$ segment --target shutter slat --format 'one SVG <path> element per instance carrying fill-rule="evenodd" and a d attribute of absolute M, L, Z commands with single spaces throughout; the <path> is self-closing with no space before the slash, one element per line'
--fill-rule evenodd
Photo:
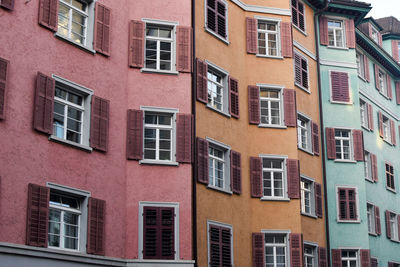
<path fill-rule="evenodd" d="M 390 120 L 390 124 L 391 136 L 391 141 L 393 145 L 396 145 L 396 133 L 395 124 L 393 120 Z"/>
<path fill-rule="evenodd" d="M 369 65 L 369 61 L 367 55 L 364 54 L 364 65 L 365 75 L 365 79 L 368 81 L 366 82 L 370 82 L 370 78 Z"/>
<path fill-rule="evenodd" d="M 370 267 L 370 250 L 368 249 L 360 249 L 360 253 L 361 267 Z"/>
<path fill-rule="evenodd" d="M 399 45 L 398 47 L 399 41 L 397 40 L 392 40 L 392 55 L 395 60 L 395 61 L 399 62 Z"/>
<path fill-rule="evenodd" d="M 109 122 L 109 112 L 110 104 L 109 100 L 104 99 L 96 96 L 92 96 L 91 118 L 90 139 L 90 146 L 95 149 L 100 151 L 107 152 L 108 148 Z"/>
<path fill-rule="evenodd" d="M 299 160 L 291 159 L 287 159 L 287 169 L 288 189 L 288 197 L 292 199 L 296 199 L 300 198 L 300 181 L 299 164 Z"/>
<path fill-rule="evenodd" d="M 324 16 L 320 16 L 319 19 L 319 24 L 320 40 L 320 44 L 323 45 L 328 45 L 328 21 L 326 17 Z"/>
<path fill-rule="evenodd" d="M 106 204 L 104 200 L 102 200 L 90 197 L 88 203 L 88 222 L 87 245 L 87 253 L 91 254 L 100 255 L 105 255 L 105 204 Z"/>
<path fill-rule="evenodd" d="M 196 90 L 197 100 L 206 104 L 207 104 L 208 99 L 207 80 L 207 74 L 208 68 L 207 63 L 199 59 L 196 59 Z"/>
<path fill-rule="evenodd" d="M 328 160 L 329 159 L 336 159 L 336 153 L 335 134 L 335 129 L 333 128 L 327 128 L 325 129 L 326 133 L 327 153 Z"/>
<path fill-rule="evenodd" d="M 372 177 L 373 181 L 378 181 L 378 175 L 377 162 L 377 158 L 375 154 L 370 153 L 372 168 Z"/>
<path fill-rule="evenodd" d="M 144 66 L 144 40 L 145 26 L 144 22 L 135 20 L 131 20 L 129 26 L 129 65 L 130 67 L 139 68 L 143 68 Z"/>
<path fill-rule="evenodd" d="M 363 134 L 362 130 L 354 130 L 352 131 L 353 135 L 354 155 L 354 159 L 357 161 L 364 161 L 364 157 L 363 138 Z"/>
<path fill-rule="evenodd" d="M 265 249 L 264 234 L 262 233 L 252 233 L 252 257 L 253 267 L 265 267 Z"/>
<path fill-rule="evenodd" d="M 256 54 L 257 52 L 257 20 L 253 18 L 247 17 L 246 20 L 246 41 L 247 53 L 252 54 Z"/>
<path fill-rule="evenodd" d="M 291 23 L 287 22 L 281 22 L 281 26 L 280 24 L 281 30 L 281 36 L 282 52 L 282 56 L 285 57 L 291 58 L 293 55 L 293 51 L 292 32 L 292 27 Z"/>
<path fill-rule="evenodd" d="M 302 240 L 302 236 L 301 234 L 297 234 L 291 233 L 290 236 L 290 253 L 291 267 L 302 267 L 303 265 L 303 257 Z"/>
<path fill-rule="evenodd" d="M 322 196 L 322 185 L 318 183 L 315 183 L 315 192 L 316 214 L 318 218 L 322 218 L 323 217 Z"/>
<path fill-rule="evenodd" d="M 389 240 L 390 238 L 391 240 L 392 236 L 390 225 L 390 211 L 386 210 L 385 212 L 386 226 L 386 235 Z"/>
<path fill-rule="evenodd" d="M 320 151 L 319 144 L 319 129 L 318 124 L 317 124 L 314 122 L 312 122 L 312 137 L 313 151 L 314 155 L 320 156 L 319 155 Z"/>
<path fill-rule="evenodd" d="M 375 218 L 375 226 L 376 226 L 375 230 L 377 235 L 381 235 L 381 224 L 380 215 L 380 211 L 378 206 L 374 206 Z"/>
<path fill-rule="evenodd" d="M 373 131 L 374 127 L 373 114 L 373 108 L 371 104 L 367 104 L 368 109 L 367 114 L 368 112 L 368 125 L 369 129 Z"/>
<path fill-rule="evenodd" d="M 209 178 L 208 173 L 209 165 L 208 167 L 209 161 L 208 156 L 209 154 L 208 149 L 209 145 L 207 140 L 197 137 L 197 180 L 199 183 L 208 184 L 209 182 Z"/>
<path fill-rule="evenodd" d="M 11 11 L 14 9 L 14 0 L 0 0 L 0 6 Z"/>
<path fill-rule="evenodd" d="M 97 2 L 96 1 L 95 10 L 95 17 L 94 42 L 94 49 L 98 52 L 106 56 L 110 56 L 110 39 L 111 31 L 110 33 L 111 27 L 110 29 L 111 21 L 111 9 Z"/>
<path fill-rule="evenodd" d="M 3 119 L 5 119 L 5 110 L 7 91 L 7 85 L 8 69 L 9 61 L 5 59 L 1 58 L 0 59 L 0 120 Z"/>
<path fill-rule="evenodd" d="M 58 10 L 59 0 L 40 0 L 39 3 L 39 24 L 55 32 L 58 30 Z"/>
<path fill-rule="evenodd" d="M 231 184 L 232 192 L 237 194 L 241 194 L 242 190 L 241 181 L 241 154 L 238 152 L 231 150 L 230 159 L 231 157 L 231 165 L 230 163 L 231 170 L 231 174 L 230 172 L 231 178 Z"/>
<path fill-rule="evenodd" d="M 184 72 L 191 72 L 192 64 L 191 60 L 192 60 L 191 52 L 192 40 L 192 31 L 191 27 L 177 26 L 176 32 L 177 40 L 177 45 L 176 43 L 177 51 L 177 57 L 176 55 L 177 63 L 176 65 L 177 71 Z"/>
<path fill-rule="evenodd" d="M 263 189 L 262 182 L 262 159 L 257 157 L 250 157 L 250 172 L 251 192 L 251 196 L 254 197 L 259 198 L 263 196 L 262 187 Z"/>
<path fill-rule="evenodd" d="M 293 89 L 284 89 L 284 95 L 283 93 L 284 103 L 284 115 L 285 125 L 289 127 L 296 127 L 297 125 L 297 121 L 296 100 L 296 91 Z"/>
<path fill-rule="evenodd" d="M 48 134 L 53 134 L 53 113 L 54 103 L 55 83 L 54 79 L 39 72 L 38 71 L 35 92 L 34 125 L 34 129 L 41 132 Z"/>
<path fill-rule="evenodd" d="M 259 124 L 260 122 L 260 109 L 259 88 L 256 86 L 249 85 L 248 87 L 248 91 L 249 111 L 249 123 L 252 124 Z"/>
<path fill-rule="evenodd" d="M 327 252 L 326 248 L 322 247 L 318 247 L 318 252 L 319 262 L 318 266 L 321 267 L 327 267 Z"/>
<path fill-rule="evenodd" d="M 341 254 L 341 250 L 339 249 L 333 249 L 331 250 L 332 258 L 332 267 L 342 267 Z"/>
<path fill-rule="evenodd" d="M 28 184 L 28 196 L 27 219 L 26 242 L 27 245 L 41 247 L 47 247 L 48 243 L 48 222 L 49 206 L 50 192 L 49 188 L 38 185 L 32 184 Z"/>
<path fill-rule="evenodd" d="M 239 118 L 239 97 L 238 84 L 238 80 L 230 76 L 229 77 L 229 110 L 232 117 Z"/>
<path fill-rule="evenodd" d="M 178 162 L 187 163 L 191 163 L 191 153 L 192 141 L 191 143 L 192 137 L 192 115 L 190 114 L 178 114 L 177 117 L 177 132 L 176 161 Z"/>
<path fill-rule="evenodd" d="M 143 150 L 143 110 L 128 110 L 127 119 L 127 159 L 138 160 L 142 160 Z"/>
<path fill-rule="evenodd" d="M 346 43 L 348 48 L 355 48 L 355 36 L 354 21 L 351 19 L 347 19 L 345 23 L 346 31 Z"/>

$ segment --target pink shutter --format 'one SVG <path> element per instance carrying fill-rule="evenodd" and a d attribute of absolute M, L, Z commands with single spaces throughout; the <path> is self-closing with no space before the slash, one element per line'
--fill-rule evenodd
<path fill-rule="evenodd" d="M 379 78 L 379 68 L 375 63 L 374 65 L 375 81 L 375 86 L 378 91 L 380 91 L 381 87 L 380 89 Z"/>
<path fill-rule="evenodd" d="M 322 218 L 323 216 L 322 198 L 322 188 L 321 184 L 317 183 L 315 183 L 315 199 L 316 207 L 315 205 L 316 210 L 316 214 L 318 218 Z"/>
<path fill-rule="evenodd" d="M 97 2 L 96 1 L 95 12 L 95 16 L 94 39 L 94 49 L 98 52 L 106 56 L 110 56 L 110 43 L 111 27 L 110 29 L 111 21 L 111 9 Z"/>
<path fill-rule="evenodd" d="M 328 45 L 328 21 L 326 17 L 320 15 L 319 20 L 319 24 L 320 40 L 320 44 L 323 45 Z"/>
<path fill-rule="evenodd" d="M 368 33 L 369 37 L 373 38 L 372 37 L 372 26 L 369 22 L 367 25 L 368 25 Z"/>
<path fill-rule="evenodd" d="M 3 119 L 5 119 L 5 107 L 7 91 L 7 83 L 8 69 L 9 61 L 5 59 L 1 58 L 0 59 L 0 120 Z"/>
<path fill-rule="evenodd" d="M 373 116 L 373 108 L 371 104 L 367 104 L 367 106 L 368 112 L 367 110 L 368 116 L 368 125 L 369 129 L 373 131 L 374 127 Z"/>
<path fill-rule="evenodd" d="M 127 115 L 127 159 L 138 160 L 142 159 L 143 151 L 143 110 L 128 110 Z"/>
<path fill-rule="evenodd" d="M 208 68 L 207 63 L 199 59 L 196 59 L 196 90 L 197 100 L 206 104 L 207 104 L 208 99 L 207 80 L 207 74 Z"/>
<path fill-rule="evenodd" d="M 400 82 L 396 82 L 395 84 L 396 92 L 396 102 L 399 106 L 400 104 Z"/>
<path fill-rule="evenodd" d="M 396 145 L 396 136 L 395 125 L 393 120 L 390 120 L 391 137 L 391 141 L 393 145 Z"/>
<path fill-rule="evenodd" d="M 232 254 L 231 247 L 232 243 L 231 242 L 232 238 L 232 234 L 230 229 L 229 228 L 221 227 L 221 240 L 220 244 L 221 248 L 221 266 L 232 266 Z"/>
<path fill-rule="evenodd" d="M 241 181 L 241 154 L 238 152 L 231 150 L 230 157 L 231 162 L 230 167 L 231 188 L 232 192 L 237 194 L 241 194 L 242 190 Z"/>
<path fill-rule="evenodd" d="M 252 257 L 253 267 L 265 267 L 265 247 L 264 234 L 262 233 L 252 233 Z"/>
<path fill-rule="evenodd" d="M 381 47 L 382 47 L 382 34 L 380 33 L 378 33 L 378 42 Z"/>
<path fill-rule="evenodd" d="M 354 159 L 357 161 L 364 161 L 364 157 L 363 138 L 363 134 L 362 130 L 354 130 L 352 131 L 353 135 L 354 153 Z"/>
<path fill-rule="evenodd" d="M 302 239 L 302 234 L 297 234 L 291 233 L 290 236 L 290 257 L 291 267 L 302 267 L 303 265 L 303 258 Z"/>
<path fill-rule="evenodd" d="M 326 133 L 327 153 L 327 158 L 330 159 L 336 159 L 336 153 L 335 134 L 335 129 L 333 128 L 327 128 L 325 129 Z"/>
<path fill-rule="evenodd" d="M 208 167 L 209 162 L 208 147 L 209 145 L 207 140 L 197 137 L 197 180 L 199 183 L 208 184 L 209 182 L 209 175 L 208 177 L 209 169 L 209 165 Z"/>
<path fill-rule="evenodd" d="M 386 75 L 387 80 L 388 94 L 388 98 L 391 99 L 392 99 L 392 84 L 391 79 L 388 73 Z"/>
<path fill-rule="evenodd" d="M 100 151 L 107 152 L 108 148 L 109 123 L 109 117 L 110 101 L 96 96 L 92 96 L 91 111 L 91 116 L 90 139 L 90 146 L 95 149 Z"/>
<path fill-rule="evenodd" d="M 92 254 L 105 256 L 105 202 L 106 201 L 90 197 L 88 203 L 88 221 L 87 244 L 87 253 Z"/>
<path fill-rule="evenodd" d="M 159 237 L 160 237 L 158 245 L 159 256 L 156 258 L 161 259 L 174 260 L 176 252 L 175 249 L 175 209 L 170 207 L 160 207 L 159 210 L 159 217 L 158 221 L 159 227 Z"/>
<path fill-rule="evenodd" d="M 284 101 L 284 115 L 285 125 L 291 127 L 296 127 L 297 125 L 297 121 L 296 100 L 296 91 L 293 89 L 284 89 L 283 95 Z"/>
<path fill-rule="evenodd" d="M 55 32 L 57 31 L 58 27 L 58 10 L 59 0 L 39 0 L 39 24 Z"/>
<path fill-rule="evenodd" d="M 370 267 L 370 250 L 368 249 L 360 249 L 360 253 L 361 267 Z"/>
<path fill-rule="evenodd" d="M 160 221 L 161 223 L 160 214 L 160 207 L 156 207 L 144 206 L 142 215 L 143 219 L 143 251 L 142 251 L 144 259 L 155 259 L 160 257 L 159 248 L 159 243 L 161 242 L 160 231 Z"/>
<path fill-rule="evenodd" d="M 281 30 L 281 38 L 282 52 L 282 56 L 291 58 L 293 55 L 293 50 L 292 31 L 292 26 L 290 22 L 281 22 L 281 26 L 280 24 Z"/>
<path fill-rule="evenodd" d="M 262 159 L 257 157 L 250 157 L 250 172 L 251 192 L 251 196 L 254 197 L 259 198 L 263 196 L 262 174 Z"/>
<path fill-rule="evenodd" d="M 256 54 L 257 52 L 257 20 L 253 18 L 247 17 L 246 20 L 246 41 L 247 53 L 252 54 Z"/>
<path fill-rule="evenodd" d="M 368 81 L 366 82 L 370 82 L 370 78 L 369 63 L 368 57 L 365 54 L 364 57 L 364 65 L 365 75 L 365 79 Z"/>
<path fill-rule="evenodd" d="M 341 73 L 339 72 L 332 71 L 330 75 L 331 77 L 331 96 L 333 101 L 343 101 L 341 93 Z"/>
<path fill-rule="evenodd" d="M 0 6 L 11 11 L 13 10 L 14 6 L 14 0 L 0 0 Z"/>
<path fill-rule="evenodd" d="M 238 84 L 238 80 L 230 76 L 229 77 L 229 107 L 230 113 L 232 117 L 239 118 L 239 99 Z"/>
<path fill-rule="evenodd" d="M 376 258 L 372 258 L 371 256 L 371 260 L 370 265 L 372 267 L 378 267 L 378 260 Z"/>
<path fill-rule="evenodd" d="M 209 244 L 209 252 L 211 257 L 209 259 L 209 265 L 212 266 L 220 266 L 221 262 L 221 227 L 214 225 L 210 224 L 208 233 L 209 239 L 208 238 Z"/>
<path fill-rule="evenodd" d="M 130 67 L 139 68 L 143 68 L 144 66 L 144 37 L 145 29 L 144 22 L 141 21 L 131 20 L 129 26 L 129 65 Z"/>
<path fill-rule="evenodd" d="M 399 45 L 398 47 L 399 41 L 397 40 L 392 40 L 392 55 L 395 61 L 399 62 L 400 61 L 399 56 Z"/>
<path fill-rule="evenodd" d="M 346 33 L 346 39 L 347 47 L 350 48 L 355 48 L 355 35 L 354 22 L 352 19 L 348 19 L 345 21 Z"/>
<path fill-rule="evenodd" d="M 318 266 L 321 267 L 327 267 L 327 252 L 326 248 L 322 247 L 318 247 L 318 252 L 319 262 Z"/>
<path fill-rule="evenodd" d="M 398 238 L 400 241 L 400 215 L 397 216 L 397 220 L 398 234 Z"/>
<path fill-rule="evenodd" d="M 391 239 L 392 237 L 392 235 L 390 225 L 390 211 L 386 210 L 385 212 L 386 226 L 386 234 L 388 239 Z"/>
<path fill-rule="evenodd" d="M 191 72 L 192 62 L 191 50 L 192 42 L 192 31 L 191 27 L 177 26 L 176 30 L 177 42 L 176 46 L 177 52 L 176 60 L 177 62 L 176 67 L 177 71 L 184 72 Z"/>
<path fill-rule="evenodd" d="M 177 138 L 176 153 L 176 160 L 177 162 L 186 163 L 191 163 L 192 134 L 192 115 L 190 114 L 178 114 L 177 117 L 177 135 L 176 140 Z"/>
<path fill-rule="evenodd" d="M 376 228 L 375 230 L 377 235 L 381 235 L 381 224 L 380 215 L 380 211 L 378 206 L 374 206 L 375 216 L 375 222 Z"/>
<path fill-rule="evenodd" d="M 249 123 L 252 124 L 259 124 L 260 122 L 260 105 L 259 92 L 259 88 L 256 86 L 249 85 L 248 87 L 249 115 Z"/>
<path fill-rule="evenodd" d="M 332 267 L 342 267 L 341 252 L 341 250 L 339 249 L 333 249 L 331 250 L 332 258 Z"/>
<path fill-rule="evenodd" d="M 377 159 L 376 155 L 371 153 L 370 155 L 371 159 L 372 171 L 372 177 L 373 181 L 378 181 L 378 174 L 377 163 Z"/>
<path fill-rule="evenodd" d="M 314 155 L 320 156 L 319 155 L 320 151 L 319 146 L 319 129 L 318 124 L 317 124 L 314 122 L 312 122 L 312 137 L 313 151 Z"/>
<path fill-rule="evenodd" d="M 296 199 L 300 198 L 300 181 L 299 164 L 299 160 L 291 159 L 287 159 L 287 170 L 288 190 L 288 196 L 289 198 Z"/>
<path fill-rule="evenodd" d="M 39 72 L 38 71 L 35 92 L 34 115 L 34 120 L 33 125 L 35 130 L 45 133 L 49 134 L 53 134 L 53 113 L 54 103 L 55 83 L 54 79 Z"/>
<path fill-rule="evenodd" d="M 32 184 L 28 184 L 28 196 L 27 219 L 26 240 L 26 244 L 32 246 L 43 247 L 47 247 L 48 243 L 48 220 L 49 206 L 50 192 L 49 188 L 38 185 Z"/>
<path fill-rule="evenodd" d="M 378 111 L 379 128 L 379 133 L 380 137 L 383 137 L 383 116 L 381 112 L 382 111 Z"/>

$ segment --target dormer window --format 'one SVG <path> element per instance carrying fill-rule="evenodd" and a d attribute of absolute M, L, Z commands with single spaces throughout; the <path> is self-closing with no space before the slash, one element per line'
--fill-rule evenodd
<path fill-rule="evenodd" d="M 376 28 L 372 26 L 371 29 L 371 36 L 373 40 L 377 43 L 379 43 L 379 32 Z"/>

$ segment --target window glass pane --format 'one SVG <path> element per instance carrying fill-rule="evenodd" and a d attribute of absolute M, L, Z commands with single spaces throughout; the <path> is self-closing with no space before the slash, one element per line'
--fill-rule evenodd
<path fill-rule="evenodd" d="M 54 235 L 50 234 L 48 236 L 48 246 L 59 247 L 60 247 L 60 237 L 58 235 Z"/>
<path fill-rule="evenodd" d="M 72 249 L 78 249 L 78 239 L 74 238 L 65 237 L 64 240 L 64 244 L 65 248 Z"/>
<path fill-rule="evenodd" d="M 159 115 L 159 125 L 171 125 L 171 116 L 169 115 Z"/>
<path fill-rule="evenodd" d="M 160 151 L 159 155 L 159 159 L 162 160 L 169 160 L 171 159 L 170 154 L 171 154 L 170 151 Z"/>
<path fill-rule="evenodd" d="M 73 142 L 80 143 L 81 135 L 75 132 L 68 130 L 67 131 L 67 137 L 66 139 Z"/>
<path fill-rule="evenodd" d="M 158 37 L 158 28 L 150 26 L 146 26 L 146 36 Z"/>
<path fill-rule="evenodd" d="M 72 5 L 80 10 L 85 11 L 86 7 L 86 4 L 82 2 L 76 0 L 72 0 Z"/>

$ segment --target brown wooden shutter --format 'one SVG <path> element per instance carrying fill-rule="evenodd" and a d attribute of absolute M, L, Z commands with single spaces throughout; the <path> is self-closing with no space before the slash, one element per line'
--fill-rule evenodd
<path fill-rule="evenodd" d="M 378 181 L 378 175 L 377 162 L 377 158 L 375 154 L 370 153 L 372 169 L 372 177 L 373 181 Z"/>
<path fill-rule="evenodd" d="M 246 41 L 247 53 L 252 54 L 256 54 L 257 52 L 257 20 L 253 18 L 247 17 L 246 20 Z"/>
<path fill-rule="evenodd" d="M 360 249 L 360 253 L 361 267 L 370 267 L 370 250 L 368 249 Z"/>
<path fill-rule="evenodd" d="M 111 30 L 110 26 L 111 24 L 111 9 L 97 2 L 96 1 L 95 12 L 95 16 L 94 39 L 94 49 L 98 52 L 106 56 L 110 56 L 110 52 L 111 46 L 110 48 Z"/>
<path fill-rule="evenodd" d="M 346 43 L 348 48 L 355 48 L 355 35 L 354 22 L 352 19 L 348 19 L 345 21 L 346 33 Z"/>
<path fill-rule="evenodd" d="M 232 259 L 231 244 L 231 240 L 232 236 L 231 231 L 229 228 L 221 227 L 221 265 L 219 266 L 232 266 Z"/>
<path fill-rule="evenodd" d="M 392 91 L 392 87 L 391 78 L 389 74 L 386 74 L 387 82 L 388 98 L 391 99 L 392 99 L 393 96 Z"/>
<path fill-rule="evenodd" d="M 109 100 L 104 99 L 93 95 L 92 97 L 91 110 L 91 117 L 90 140 L 90 146 L 95 149 L 100 151 L 107 152 L 108 148 L 109 122 L 109 114 L 110 104 Z"/>
<path fill-rule="evenodd" d="M 47 247 L 48 243 L 48 222 L 49 206 L 50 192 L 49 188 L 38 185 L 32 184 L 28 184 L 28 195 L 27 218 L 26 244 L 32 246 L 43 247 Z"/>
<path fill-rule="evenodd" d="M 303 265 L 303 258 L 302 239 L 302 234 L 297 234 L 291 233 L 290 236 L 290 255 L 291 267 L 302 267 Z"/>
<path fill-rule="evenodd" d="M 319 155 L 320 151 L 319 146 L 319 128 L 317 123 L 313 122 L 312 123 L 312 137 L 313 151 L 314 155 L 320 156 Z"/>
<path fill-rule="evenodd" d="M 250 157 L 250 172 L 251 192 L 251 196 L 254 197 L 259 198 L 263 196 L 262 173 L 262 159 L 257 157 Z"/>
<path fill-rule="evenodd" d="M 256 86 L 249 85 L 248 87 L 249 115 L 249 123 L 252 124 L 259 124 L 260 122 L 260 103 L 259 88 Z"/>
<path fill-rule="evenodd" d="M 232 117 L 239 118 L 239 99 L 238 84 L 238 80 L 230 76 L 229 77 L 229 110 Z"/>
<path fill-rule="evenodd" d="M 367 23 L 368 29 L 368 34 L 367 32 L 368 36 L 370 36 L 372 38 L 373 38 L 372 33 L 372 25 L 369 23 Z"/>
<path fill-rule="evenodd" d="M 214 225 L 210 225 L 209 228 L 209 234 L 208 232 L 209 238 L 209 250 L 210 248 L 209 257 L 209 265 L 212 266 L 220 266 L 221 262 L 221 227 Z"/>
<path fill-rule="evenodd" d="M 209 165 L 209 155 L 208 150 L 209 144 L 207 140 L 197 137 L 197 180 L 199 183 L 208 184 L 209 182 L 209 175 L 208 177 L 209 168 L 208 163 Z"/>
<path fill-rule="evenodd" d="M 373 131 L 374 127 L 373 114 L 373 108 L 371 104 L 367 104 L 367 106 L 368 112 L 367 110 L 368 116 L 368 125 L 369 129 Z"/>
<path fill-rule="evenodd" d="M 388 267 L 395 267 L 395 264 L 392 262 L 388 262 Z"/>
<path fill-rule="evenodd" d="M 285 125 L 289 127 L 296 127 L 297 125 L 297 121 L 296 100 L 296 91 L 293 89 L 284 89 L 283 95 L 284 101 L 284 115 Z"/>
<path fill-rule="evenodd" d="M 378 206 L 374 206 L 375 220 L 375 231 L 377 235 L 381 235 L 381 224 L 380 215 L 380 211 Z"/>
<path fill-rule="evenodd" d="M 157 247 L 160 241 L 159 230 L 159 221 L 160 223 L 159 216 L 160 216 L 159 211 L 159 207 L 143 207 L 143 215 L 142 213 L 143 221 L 143 251 L 142 251 L 144 259 L 155 259 L 159 256 Z"/>
<path fill-rule="evenodd" d="M 207 74 L 208 68 L 207 63 L 199 59 L 196 59 L 196 90 L 197 100 L 206 104 L 207 104 L 208 99 L 207 80 Z"/>
<path fill-rule="evenodd" d="M 0 120 L 3 119 L 5 119 L 5 107 L 7 91 L 7 83 L 8 69 L 9 61 L 5 59 L 1 58 L 0 59 Z"/>
<path fill-rule="evenodd" d="M 222 37 L 225 38 L 227 37 L 226 28 L 226 5 L 224 2 L 216 0 L 216 15 L 217 13 L 216 20 L 216 25 L 217 25 L 216 29 L 216 33 Z"/>
<path fill-rule="evenodd" d="M 392 40 L 392 55 L 395 60 L 395 61 L 399 62 L 400 58 L 399 60 L 399 46 L 398 48 L 399 41 L 397 40 Z"/>
<path fill-rule="evenodd" d="M 387 238 L 391 239 L 392 237 L 392 235 L 390 225 L 390 211 L 386 210 L 385 212 L 386 226 L 386 232 Z"/>
<path fill-rule="evenodd" d="M 323 45 L 328 45 L 328 21 L 326 17 L 320 15 L 319 20 L 319 24 L 320 40 L 320 44 Z"/>
<path fill-rule="evenodd" d="M 177 54 L 176 59 L 177 62 L 176 67 L 177 71 L 184 72 L 191 72 L 192 62 L 191 50 L 192 44 L 192 31 L 191 27 L 177 26 L 176 30 L 177 42 L 176 46 L 177 50 Z"/>
<path fill-rule="evenodd" d="M 14 9 L 14 0 L 0 0 L 0 6 L 11 11 Z"/>
<path fill-rule="evenodd" d="M 327 267 L 327 252 L 326 248 L 322 247 L 318 247 L 318 252 L 319 262 L 318 266 L 321 267 Z"/>
<path fill-rule="evenodd" d="M 382 34 L 378 32 L 377 36 L 378 34 L 378 43 L 382 48 Z"/>
<path fill-rule="evenodd" d="M 294 58 L 295 72 L 294 70 L 295 78 L 295 83 L 299 85 L 302 85 L 302 78 L 301 61 L 301 56 L 296 53 L 294 53 Z"/>
<path fill-rule="evenodd" d="M 357 212 L 357 206 L 356 195 L 356 191 L 353 189 L 347 189 L 348 208 L 349 212 L 348 211 L 349 216 L 348 219 L 352 220 L 356 220 L 358 215 Z"/>
<path fill-rule="evenodd" d="M 370 78 L 369 65 L 369 61 L 367 56 L 365 54 L 364 57 L 364 63 L 365 79 L 368 81 L 366 82 L 370 82 Z"/>
<path fill-rule="evenodd" d="M 332 267 L 342 267 L 341 254 L 341 249 L 333 249 L 331 250 L 332 258 Z"/>
<path fill-rule="evenodd" d="M 55 83 L 54 79 L 39 72 L 38 71 L 35 91 L 34 116 L 34 120 L 33 124 L 35 130 L 45 133 L 49 134 L 53 134 L 53 113 L 54 103 Z"/>
<path fill-rule="evenodd" d="M 158 245 L 159 253 L 159 259 L 168 259 L 172 260 L 175 259 L 175 252 L 176 254 L 175 247 L 175 212 L 174 208 L 170 207 L 161 207 L 159 210 L 159 219 L 158 219 L 160 231 L 159 236 L 160 237 Z"/>
<path fill-rule="evenodd" d="M 342 220 L 348 220 L 349 218 L 348 204 L 349 202 L 347 190 L 348 192 L 348 190 L 344 188 L 339 188 L 338 191 L 339 210 L 339 218 Z"/>
<path fill-rule="evenodd" d="M 87 253 L 91 254 L 100 255 L 105 255 L 105 208 L 106 201 L 90 197 L 88 203 L 88 222 L 87 245 Z"/>
<path fill-rule="evenodd" d="M 316 207 L 315 205 L 316 210 L 316 214 L 318 218 L 322 218 L 323 216 L 322 198 L 322 188 L 321 184 L 317 183 L 315 183 L 315 199 Z"/>
<path fill-rule="evenodd" d="M 143 156 L 143 110 L 133 110 L 129 109 L 127 113 L 127 159 L 137 160 L 141 160 Z"/>
<path fill-rule="evenodd" d="M 291 159 L 287 159 L 287 170 L 288 190 L 288 196 L 289 198 L 296 199 L 300 198 L 300 181 L 299 164 L 299 160 Z"/>
<path fill-rule="evenodd" d="M 281 38 L 282 52 L 282 56 L 285 57 L 291 58 L 293 55 L 293 50 L 292 31 L 292 26 L 290 22 L 281 22 L 281 26 L 280 24 L 281 30 Z"/>
<path fill-rule="evenodd" d="M 400 216 L 398 213 L 397 218 L 398 235 L 398 239 L 400 240 Z"/>
<path fill-rule="evenodd" d="M 58 10 L 59 0 L 40 0 L 39 3 L 39 24 L 55 32 L 58 30 Z"/>
<path fill-rule="evenodd" d="M 241 154 L 238 152 L 231 150 L 230 157 L 231 162 L 230 166 L 231 186 L 232 192 L 237 194 L 241 194 L 242 190 L 241 181 Z"/>
<path fill-rule="evenodd" d="M 139 68 L 143 68 L 144 66 L 144 37 L 145 29 L 144 22 L 135 20 L 131 20 L 129 26 L 129 65 L 130 67 Z"/>
<path fill-rule="evenodd" d="M 393 145 L 396 145 L 396 136 L 395 125 L 393 120 L 390 120 L 390 124 L 391 136 L 391 141 Z"/>
<path fill-rule="evenodd" d="M 379 68 L 375 63 L 374 65 L 375 81 L 375 86 L 378 91 L 380 91 L 381 87 L 380 89 L 379 78 Z"/>
<path fill-rule="evenodd" d="M 340 72 L 332 71 L 331 74 L 331 89 L 332 99 L 333 101 L 348 102 L 350 101 L 349 84 L 349 82 L 348 73 L 344 72 Z"/>
<path fill-rule="evenodd" d="M 396 94 L 396 102 L 399 106 L 400 104 L 400 82 L 395 82 Z"/>
<path fill-rule="evenodd" d="M 371 256 L 370 266 L 373 267 L 378 267 L 378 260 L 376 258 L 372 258 Z"/>
<path fill-rule="evenodd" d="M 176 157 L 176 161 L 178 162 L 187 163 L 191 163 L 191 159 L 192 139 L 192 115 L 190 114 L 178 114 L 177 117 L 177 134 Z"/>
<path fill-rule="evenodd" d="M 363 138 L 363 134 L 362 130 L 354 130 L 352 131 L 353 135 L 354 155 L 354 159 L 357 161 L 364 161 L 364 155 Z"/>
<path fill-rule="evenodd" d="M 327 158 L 330 159 L 336 159 L 336 153 L 335 134 L 335 129 L 333 128 L 325 128 L 326 134 L 327 152 Z"/>
<path fill-rule="evenodd" d="M 265 247 L 264 234 L 262 233 L 252 233 L 252 257 L 253 267 L 265 267 Z"/>
<path fill-rule="evenodd" d="M 378 111 L 378 117 L 379 129 L 379 133 L 380 137 L 383 137 L 383 116 L 381 112 L 382 111 Z"/>

